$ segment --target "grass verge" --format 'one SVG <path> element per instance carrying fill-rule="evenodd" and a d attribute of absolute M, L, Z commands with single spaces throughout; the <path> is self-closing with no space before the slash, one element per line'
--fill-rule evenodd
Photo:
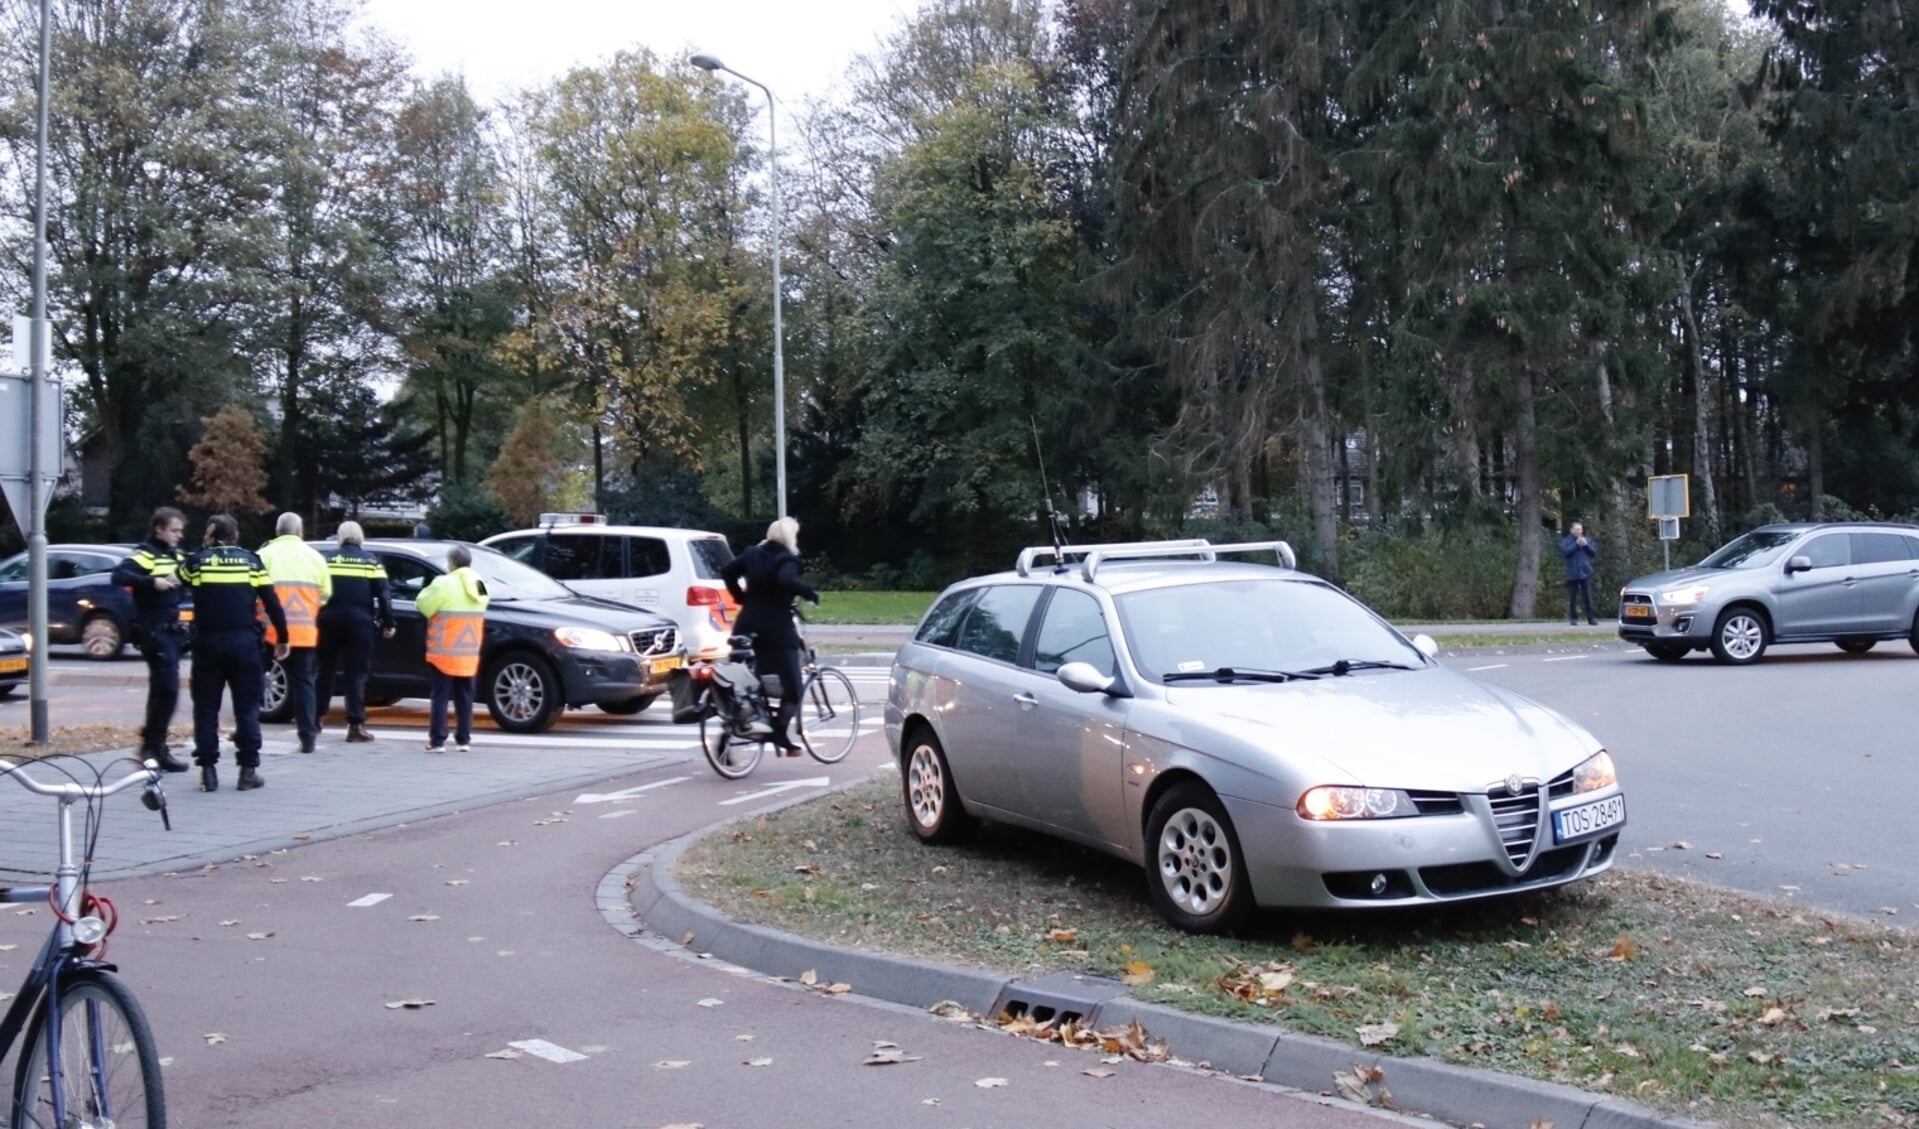
<path fill-rule="evenodd" d="M 807 606 L 803 609 L 809 622 L 825 624 L 873 625 L 912 625 L 917 623 L 938 593 L 933 592 L 883 591 L 823 591 L 820 607 Z"/>
<path fill-rule="evenodd" d="M 1246 937 L 1186 936 L 1162 924 L 1147 901 L 1138 868 L 1039 836 L 990 825 L 966 848 L 920 846 L 907 829 L 893 776 L 710 837 L 683 856 L 677 874 L 687 891 L 737 918 L 840 944 L 1029 976 L 1069 969 L 1128 979 L 1142 998 L 1208 1014 L 1265 1022 L 1391 1052 L 1499 1070 L 1636 1100 L 1665 1111 L 1737 1126 L 1886 1127 L 1919 1123 L 1919 938 L 1896 929 L 1642 872 L 1617 871 L 1561 891 L 1430 911 L 1335 915 L 1270 914 Z"/>

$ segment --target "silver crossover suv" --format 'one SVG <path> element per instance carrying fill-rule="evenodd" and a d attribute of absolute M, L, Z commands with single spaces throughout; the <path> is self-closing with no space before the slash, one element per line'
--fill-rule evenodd
<path fill-rule="evenodd" d="M 1908 640 L 1919 651 L 1919 526 L 1869 523 L 1769 524 L 1727 543 L 1696 566 L 1636 578 L 1621 590 L 1618 631 L 1623 640 L 1641 645 L 1658 660 L 1675 661 L 1695 650 L 1710 650 L 1719 662 L 1740 664 L 1757 661 L 1771 643 L 1833 642 L 1848 653 L 1863 653 L 1882 640 Z"/>
<path fill-rule="evenodd" d="M 1431 639 L 1409 640 L 1340 589 L 1299 571 L 1285 543 L 1225 546 L 1188 541 L 1025 550 L 1014 571 L 959 582 L 942 593 L 894 661 L 885 719 L 888 740 L 900 759 L 908 824 L 924 842 L 953 842 L 984 816 L 1046 833 L 1143 864 L 1154 903 L 1176 925 L 1194 931 L 1229 931 L 1257 905 L 1347 907 L 1432 903 L 1557 886 L 1610 867 L 1627 814 L 1610 754 L 1568 717 L 1438 665 Z M 1280 566 L 1218 560 L 1219 554 L 1257 550 L 1278 555 Z"/>

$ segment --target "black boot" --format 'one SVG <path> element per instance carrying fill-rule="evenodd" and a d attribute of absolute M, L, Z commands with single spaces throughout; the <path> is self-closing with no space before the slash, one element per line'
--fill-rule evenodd
<path fill-rule="evenodd" d="M 204 792 L 216 792 L 219 788 L 219 779 L 216 765 L 212 762 L 200 763 L 200 790 Z"/>
<path fill-rule="evenodd" d="M 257 767 L 241 767 L 236 786 L 236 790 L 243 791 L 264 787 L 264 779 L 258 774 Z"/>
<path fill-rule="evenodd" d="M 173 756 L 170 751 L 163 749 L 156 752 L 147 753 L 145 759 L 155 762 L 162 771 L 172 773 L 186 772 L 189 768 L 188 764 Z"/>

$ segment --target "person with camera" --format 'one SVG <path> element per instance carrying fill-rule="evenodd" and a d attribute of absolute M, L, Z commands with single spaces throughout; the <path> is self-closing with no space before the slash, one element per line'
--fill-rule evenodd
<path fill-rule="evenodd" d="M 799 522 L 784 516 L 770 524 L 765 540 L 743 551 L 722 569 L 722 578 L 741 609 L 734 626 L 735 634 L 752 636 L 758 673 L 776 675 L 781 687 L 779 708 L 773 722 L 772 742 L 782 755 L 797 756 L 803 751 L 789 736 L 790 724 L 798 709 L 803 661 L 802 641 L 794 624 L 794 600 L 804 598 L 819 604 L 819 592 L 803 578 L 797 548 Z"/>
<path fill-rule="evenodd" d="M 1592 589 L 1597 549 L 1585 534 L 1582 522 L 1573 522 L 1561 543 L 1561 551 L 1564 559 L 1570 623 L 1576 626 L 1582 598 L 1588 625 L 1597 625 Z"/>

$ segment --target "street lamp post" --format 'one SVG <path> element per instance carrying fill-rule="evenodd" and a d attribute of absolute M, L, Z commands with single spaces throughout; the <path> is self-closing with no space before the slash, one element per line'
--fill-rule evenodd
<path fill-rule="evenodd" d="M 772 91 L 766 85 L 727 66 L 717 58 L 708 54 L 695 54 L 688 61 L 706 71 L 722 71 L 757 87 L 767 96 L 769 123 L 769 161 L 773 222 L 772 248 L 773 304 L 773 361 L 775 404 L 776 472 L 778 517 L 788 517 L 786 480 L 784 383 L 783 374 L 781 253 L 782 216 L 778 166 L 775 100 Z"/>

